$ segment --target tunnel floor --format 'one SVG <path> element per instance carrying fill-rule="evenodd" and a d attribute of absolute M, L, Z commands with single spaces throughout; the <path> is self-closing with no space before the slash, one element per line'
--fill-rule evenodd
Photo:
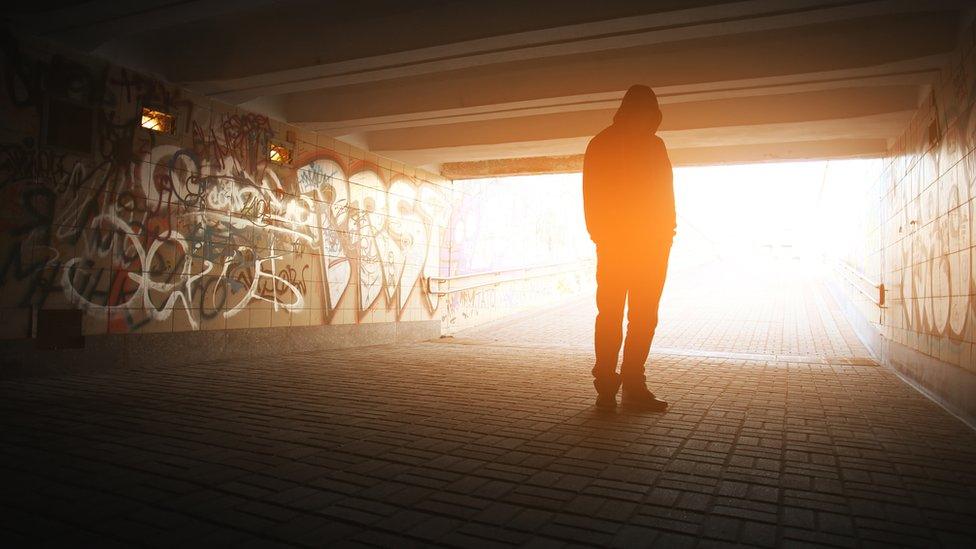
<path fill-rule="evenodd" d="M 796 325 L 793 321 L 751 326 L 716 317 L 706 334 L 679 327 L 680 295 L 669 297 L 670 322 L 650 360 L 652 388 L 673 404 L 667 413 L 598 412 L 592 405 L 586 304 L 554 308 L 434 342 L 310 353 L 159 369 L 112 370 L 0 382 L 3 484 L 0 535 L 5 544 L 168 546 L 180 544 L 397 546 L 426 545 L 638 546 L 821 545 L 844 547 L 893 546 L 972 546 L 976 536 L 976 434 L 861 353 L 823 295 L 809 292 L 778 318 L 794 318 L 800 309 L 822 320 L 820 329 L 807 320 L 802 336 L 770 337 Z M 717 351 L 691 344 L 723 332 Z"/>

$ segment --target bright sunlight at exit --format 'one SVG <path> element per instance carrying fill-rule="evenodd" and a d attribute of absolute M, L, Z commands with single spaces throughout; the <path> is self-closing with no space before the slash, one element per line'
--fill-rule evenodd
<path fill-rule="evenodd" d="M 881 271 L 869 250 L 856 248 L 870 241 L 871 216 L 878 216 L 876 196 L 881 160 L 851 160 L 754 164 L 675 168 L 673 175 L 678 224 L 653 348 L 670 352 L 752 353 L 830 357 L 855 356 L 862 351 L 860 343 L 847 327 L 832 293 L 841 284 L 869 288 L 871 283 L 860 278 Z M 567 331 L 566 346 L 586 342 L 592 329 L 594 248 L 586 231 L 582 207 L 581 174 L 575 173 L 457 181 L 458 190 L 473 207 L 463 213 L 452 236 L 470 255 L 456 258 L 460 272 L 487 272 L 532 265 L 545 269 L 560 268 L 567 274 L 554 285 L 550 277 L 527 293 L 524 302 L 557 306 L 569 300 L 576 306 L 566 308 L 578 330 Z"/>

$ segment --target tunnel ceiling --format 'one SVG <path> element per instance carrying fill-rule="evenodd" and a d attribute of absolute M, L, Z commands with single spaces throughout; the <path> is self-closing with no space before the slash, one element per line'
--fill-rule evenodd
<path fill-rule="evenodd" d="M 973 1 L 758 0 L 734 2 L 711 0 L 630 1 L 554 0 L 519 1 L 379 0 L 304 2 L 259 0 L 137 1 L 123 3 L 98 0 L 90 2 L 33 2 L 6 16 L 17 29 L 96 54 L 122 65 L 151 72 L 207 96 L 335 137 L 406 163 L 438 169 L 450 177 L 578 170 L 587 140 L 608 124 L 625 89 L 636 82 L 656 89 L 665 115 L 661 131 L 676 165 L 792 159 L 878 156 L 905 128 L 912 113 L 959 41 L 962 25 L 973 16 Z"/>

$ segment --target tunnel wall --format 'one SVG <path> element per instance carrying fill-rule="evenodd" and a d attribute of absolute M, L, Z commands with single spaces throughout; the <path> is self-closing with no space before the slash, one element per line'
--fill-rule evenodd
<path fill-rule="evenodd" d="M 154 78 L 38 43 L 7 39 L 3 52 L 0 101 L 0 334 L 4 364 L 31 367 L 41 362 L 173 362 L 433 337 L 439 334 L 440 298 L 426 291 L 424 276 L 445 274 L 451 193 L 449 180 L 230 106 L 199 97 Z M 139 127 L 143 106 L 176 115 L 173 131 L 162 134 Z M 272 143 L 291 153 L 291 160 L 275 164 L 268 157 Z"/>
<path fill-rule="evenodd" d="M 883 282 L 885 289 L 885 308 L 881 309 L 852 293 L 861 318 L 877 328 L 867 338 L 881 361 L 975 427 L 976 423 L 976 255 L 973 222 L 976 215 L 976 36 L 972 27 L 962 35 L 961 46 L 938 76 L 905 132 L 886 153 L 882 175 L 874 190 L 880 207 L 878 215 L 868 217 L 877 222 L 868 228 L 862 269 L 872 278 Z"/>

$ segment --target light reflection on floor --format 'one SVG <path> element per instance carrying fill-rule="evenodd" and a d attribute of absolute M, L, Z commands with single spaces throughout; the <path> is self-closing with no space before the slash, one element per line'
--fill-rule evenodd
<path fill-rule="evenodd" d="M 824 283 L 831 274 L 826 267 L 816 261 L 803 261 L 788 257 L 751 257 L 747 260 L 717 259 L 698 265 L 681 265 L 671 269 L 660 309 L 661 319 L 652 349 L 658 353 L 696 352 L 843 358 L 868 358 L 869 354 L 840 312 Z M 457 338 L 517 345 L 546 345 L 578 348 L 592 346 L 592 324 L 596 311 L 592 295 L 586 295 L 553 309 L 530 312 L 458 333 Z"/>

